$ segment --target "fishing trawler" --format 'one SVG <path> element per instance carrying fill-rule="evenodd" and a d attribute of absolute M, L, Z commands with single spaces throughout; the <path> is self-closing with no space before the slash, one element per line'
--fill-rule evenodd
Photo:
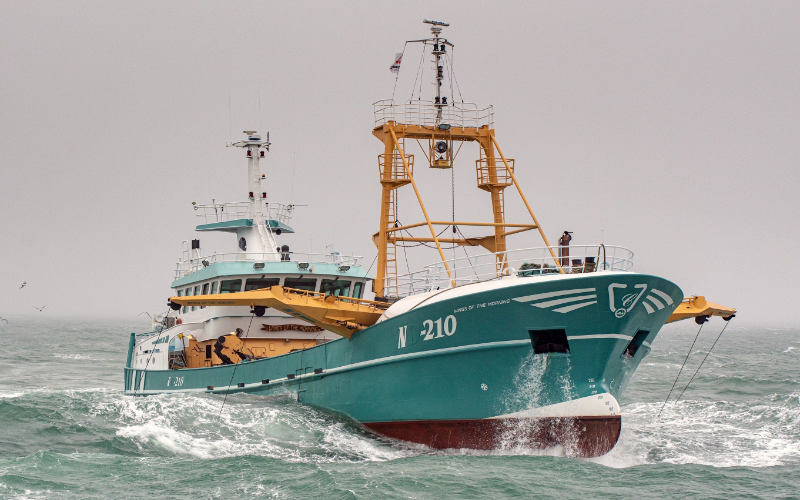
<path fill-rule="evenodd" d="M 492 107 L 471 104 L 444 90 L 451 89 L 453 44 L 441 34 L 447 23 L 429 21 L 431 37 L 413 41 L 433 65 L 433 95 L 376 102 L 373 134 L 383 145 L 377 161 L 381 192 L 378 230 L 372 237 L 377 249 L 376 276 L 371 280 L 352 259 L 331 255 L 320 261 L 284 250 L 274 238 L 292 229 L 264 200 L 257 163 L 270 144 L 251 132 L 235 146 L 245 149 L 249 166 L 248 217 L 226 215 L 196 229 L 235 232 L 240 252 L 203 258 L 193 241 L 179 267 L 169 304 L 175 314 L 154 332 L 131 336 L 124 381 L 126 394 L 142 395 L 176 391 L 224 394 L 239 392 L 294 396 L 299 402 L 343 413 L 384 436 L 440 448 L 488 449 L 509 447 L 560 448 L 570 456 L 598 456 L 613 448 L 621 431 L 619 396 L 665 322 L 689 318 L 732 317 L 736 311 L 695 297 L 685 299 L 679 287 L 665 278 L 633 271 L 633 253 L 625 248 L 602 244 L 586 246 L 551 245 L 516 179 L 514 159 L 505 156 L 495 135 Z M 477 188 L 487 193 L 492 219 L 479 222 L 430 217 L 415 170 L 414 145 L 419 147 L 427 167 L 451 181 L 464 146 L 477 148 L 478 156 L 469 169 Z M 401 274 L 399 254 L 412 246 L 431 249 L 438 261 Z M 520 222 L 506 221 L 505 192 L 511 187 L 531 219 Z M 410 191 L 423 220 L 400 223 L 399 198 Z M 511 246 L 509 240 L 536 233 L 542 244 Z M 219 218 L 220 206 L 195 207 Z M 373 299 L 362 297 L 368 280 L 372 282 Z M 403 57 L 400 53 L 391 69 L 399 70 Z M 446 259 L 445 250 L 464 252 Z M 264 324 L 254 332 L 250 322 Z"/>

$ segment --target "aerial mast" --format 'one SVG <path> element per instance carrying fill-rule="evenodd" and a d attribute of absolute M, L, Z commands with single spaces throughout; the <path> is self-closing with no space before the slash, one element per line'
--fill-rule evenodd
<path fill-rule="evenodd" d="M 433 36 L 433 52 L 436 69 L 436 83 L 434 105 L 436 109 L 436 126 L 442 122 L 442 108 L 447 105 L 447 97 L 441 95 L 441 89 L 444 77 L 442 58 L 446 51 L 447 40 L 443 38 L 440 44 L 440 37 L 443 27 L 448 27 L 449 23 L 427 19 L 422 22 L 431 25 L 431 32 Z"/>
<path fill-rule="evenodd" d="M 244 231 L 239 235 L 240 249 L 244 252 L 263 254 L 266 259 L 273 260 L 280 260 L 280 256 L 276 249 L 276 241 L 270 229 L 266 227 L 265 215 L 263 208 L 266 201 L 266 192 L 262 190 L 261 182 L 264 178 L 260 166 L 260 161 L 265 155 L 265 151 L 269 151 L 270 143 L 268 132 L 264 140 L 256 130 L 245 130 L 246 140 L 234 142 L 229 146 L 238 147 L 244 149 L 248 164 L 248 187 L 249 213 L 252 223 L 252 231 Z"/>

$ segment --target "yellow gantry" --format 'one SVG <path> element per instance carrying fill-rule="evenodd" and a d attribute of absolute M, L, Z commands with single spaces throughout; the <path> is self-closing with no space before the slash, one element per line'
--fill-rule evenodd
<path fill-rule="evenodd" d="M 448 243 L 466 246 L 482 246 L 497 254 L 499 273 L 505 270 L 506 237 L 520 232 L 537 229 L 559 272 L 564 272 L 514 174 L 514 159 L 507 159 L 501 150 L 495 136 L 495 131 L 486 125 L 478 127 L 444 126 L 438 127 L 389 121 L 373 129 L 373 133 L 384 145 L 384 153 L 379 156 L 380 181 L 382 185 L 381 209 L 379 230 L 372 238 L 378 249 L 376 278 L 373 283 L 375 294 L 379 297 L 397 295 L 397 291 L 385 290 L 388 278 L 397 279 L 396 246 L 397 242 L 431 242 L 435 245 L 452 285 L 456 285 L 440 244 Z M 431 141 L 443 140 L 451 144 L 455 142 L 478 142 L 482 157 L 476 161 L 478 187 L 490 194 L 494 222 L 488 223 L 446 221 L 431 221 L 413 175 L 413 156 L 404 150 L 405 139 Z M 396 209 L 396 189 L 410 183 L 426 221 L 398 227 Z M 505 221 L 504 188 L 514 185 L 532 219 L 533 224 L 510 224 Z M 440 238 L 433 226 L 442 224 L 456 226 L 487 226 L 493 229 L 493 235 L 469 238 Z M 425 237 L 399 236 L 401 231 L 426 225 L 431 236 Z M 447 168 L 453 168 L 449 160 Z M 431 163 L 435 169 L 440 167 Z"/>
<path fill-rule="evenodd" d="M 342 297 L 278 286 L 268 288 L 235 293 L 190 296 L 170 297 L 169 301 L 184 306 L 235 306 L 270 307 L 347 338 L 353 334 L 374 324 L 389 305 L 386 303 L 348 297 Z"/>
<path fill-rule="evenodd" d="M 702 296 L 693 296 L 686 298 L 679 304 L 666 321 L 668 323 L 691 318 L 703 316 L 719 316 L 727 320 L 731 319 L 736 313 L 736 309 L 709 302 Z"/>

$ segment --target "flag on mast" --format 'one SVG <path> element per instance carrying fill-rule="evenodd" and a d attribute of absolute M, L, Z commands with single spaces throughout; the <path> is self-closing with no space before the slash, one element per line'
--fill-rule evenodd
<path fill-rule="evenodd" d="M 394 63 L 390 66 L 390 71 L 394 73 L 399 73 L 399 71 L 402 59 L 403 54 L 401 53 L 397 53 L 395 57 Z"/>

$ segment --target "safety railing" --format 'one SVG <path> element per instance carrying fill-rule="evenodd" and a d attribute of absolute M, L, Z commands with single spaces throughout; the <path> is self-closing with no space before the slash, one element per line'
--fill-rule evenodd
<path fill-rule="evenodd" d="M 451 275 L 457 286 L 494 279 L 505 276 L 531 277 L 558 274 L 560 271 L 547 246 L 484 254 L 447 260 Z M 563 271 L 571 274 L 604 271 L 630 271 L 633 267 L 633 252 L 626 247 L 599 245 L 579 245 L 567 247 L 551 247 Z M 395 278 L 387 277 L 386 294 L 402 297 L 439 288 L 449 288 L 452 282 L 442 261 L 427 266 L 420 270 Z"/>
<path fill-rule="evenodd" d="M 484 126 L 493 127 L 493 105 L 481 108 L 476 104 L 460 102 L 439 106 L 435 105 L 432 101 L 418 100 L 405 103 L 396 103 L 391 100 L 381 100 L 373 104 L 376 127 L 392 121 L 396 123 L 429 126 L 436 126 L 440 124 L 447 124 L 453 127 L 479 127 Z"/>
<path fill-rule="evenodd" d="M 242 202 L 230 202 L 206 204 L 202 205 L 196 204 L 192 207 L 196 211 L 195 215 L 203 219 L 204 223 L 224 222 L 234 220 L 246 218 L 251 218 L 251 202 L 246 201 Z M 269 202 L 264 202 L 263 209 L 265 219 L 276 220 L 286 224 L 291 220 L 293 210 L 295 205 Z"/>
<path fill-rule="evenodd" d="M 342 255 L 338 252 L 324 253 L 307 253 L 288 251 L 290 252 L 272 253 L 236 252 L 226 253 L 215 253 L 210 255 L 182 260 L 177 263 L 175 273 L 175 280 L 216 263 L 227 262 L 269 262 L 286 261 L 295 262 L 300 265 L 308 263 L 308 270 L 315 263 L 335 264 L 341 268 L 345 266 L 357 266 L 363 257 Z"/>
<path fill-rule="evenodd" d="M 506 159 L 509 168 L 506 168 L 506 164 L 502 158 L 495 158 L 492 166 L 490 167 L 488 158 L 483 157 L 476 161 L 476 170 L 477 184 L 480 189 L 489 190 L 493 187 L 506 187 L 512 184 L 512 175 L 514 168 L 514 159 Z"/>

